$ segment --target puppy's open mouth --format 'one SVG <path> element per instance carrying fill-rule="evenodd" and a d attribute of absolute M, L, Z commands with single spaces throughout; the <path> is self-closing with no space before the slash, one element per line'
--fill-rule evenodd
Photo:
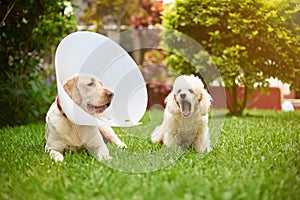
<path fill-rule="evenodd" d="M 88 107 L 89 112 L 98 114 L 104 112 L 104 110 L 108 108 L 109 107 L 111 102 L 108 103 L 104 105 L 98 106 L 96 106 L 91 104 L 87 104 L 87 109 Z"/>
<path fill-rule="evenodd" d="M 191 111 L 191 103 L 187 101 L 183 100 L 182 102 L 181 100 L 181 107 L 182 113 L 185 117 L 189 115 L 190 115 Z"/>

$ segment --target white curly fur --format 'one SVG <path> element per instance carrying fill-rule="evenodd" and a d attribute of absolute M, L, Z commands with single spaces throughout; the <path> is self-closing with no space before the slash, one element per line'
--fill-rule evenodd
<path fill-rule="evenodd" d="M 182 75 L 177 77 L 173 85 L 173 89 L 165 99 L 166 107 L 164 113 L 164 118 L 162 123 L 160 126 L 156 127 L 151 136 L 152 142 L 158 142 L 169 147 L 180 146 L 184 148 L 188 147 L 193 142 L 196 152 L 211 151 L 208 124 L 208 112 L 210 108 L 212 99 L 199 78 L 193 75 L 188 76 L 186 75 Z"/>

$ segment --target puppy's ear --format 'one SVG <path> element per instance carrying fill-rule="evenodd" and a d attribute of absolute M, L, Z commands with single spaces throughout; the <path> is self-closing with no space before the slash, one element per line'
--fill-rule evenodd
<path fill-rule="evenodd" d="M 173 91 L 166 97 L 165 101 L 166 107 L 167 110 L 168 108 L 169 112 L 173 113 L 177 113 L 181 111 L 180 110 L 179 104 L 176 99 L 176 95 Z"/>
<path fill-rule="evenodd" d="M 200 93 L 198 93 L 198 98 L 200 110 L 201 114 L 203 115 L 207 114 L 211 106 L 212 97 L 210 95 L 207 91 L 206 89 L 202 89 Z"/>

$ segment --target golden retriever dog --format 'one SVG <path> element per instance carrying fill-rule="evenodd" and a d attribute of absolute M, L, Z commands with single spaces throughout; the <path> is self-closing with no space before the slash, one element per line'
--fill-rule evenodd
<path fill-rule="evenodd" d="M 76 125 L 69 121 L 62 109 L 59 103 L 59 99 L 57 97 L 55 101 L 51 106 L 46 117 L 46 142 L 45 151 L 50 153 L 50 157 L 56 161 L 63 161 L 63 154 L 65 149 L 76 150 L 85 147 L 93 153 L 100 161 L 111 159 L 108 149 L 104 141 L 103 136 L 107 140 L 115 143 L 117 146 L 122 148 L 126 146 L 117 136 L 110 126 L 99 126 L 101 127 L 90 126 Z M 81 73 L 75 75 L 66 81 L 63 86 L 66 92 L 74 102 L 88 113 L 95 116 L 95 117 L 109 107 L 114 94 L 109 90 L 102 86 L 102 82 L 92 75 Z"/>
<path fill-rule="evenodd" d="M 156 127 L 151 136 L 152 141 L 164 144 L 169 147 L 179 146 L 186 149 L 189 145 L 194 144 L 194 149 L 198 152 L 211 151 L 208 124 L 208 112 L 210 108 L 212 99 L 199 78 L 193 75 L 188 76 L 186 75 L 181 75 L 175 79 L 172 90 L 166 98 L 165 100 L 166 106 L 164 112 L 164 116 L 162 124 L 160 126 Z"/>

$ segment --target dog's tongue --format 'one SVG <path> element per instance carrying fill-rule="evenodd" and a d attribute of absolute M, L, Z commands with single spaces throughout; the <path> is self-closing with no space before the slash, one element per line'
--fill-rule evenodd
<path fill-rule="evenodd" d="M 95 109 L 97 113 L 101 112 L 105 112 L 103 111 L 108 107 L 105 105 L 103 106 L 95 107 Z"/>
<path fill-rule="evenodd" d="M 101 106 L 97 106 L 97 107 L 90 104 L 89 103 L 88 107 L 90 110 L 94 110 L 96 113 L 100 113 L 104 112 L 104 110 L 109 106 L 105 105 Z"/>
<path fill-rule="evenodd" d="M 190 113 L 191 107 L 190 103 L 186 101 L 182 101 L 182 112 L 184 116 L 188 116 Z"/>

